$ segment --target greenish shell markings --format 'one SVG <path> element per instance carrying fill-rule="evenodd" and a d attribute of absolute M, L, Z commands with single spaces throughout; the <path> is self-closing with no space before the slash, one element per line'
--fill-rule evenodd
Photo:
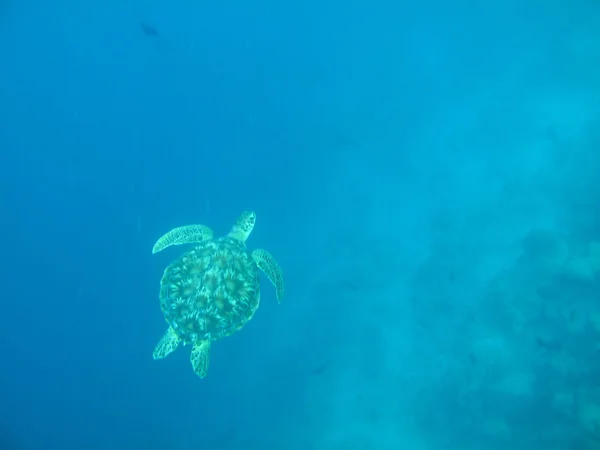
<path fill-rule="evenodd" d="M 282 270 L 273 257 L 266 250 L 257 249 L 250 255 L 246 249 L 245 242 L 254 227 L 256 217 L 253 212 L 244 212 L 227 236 L 213 240 L 211 229 L 202 225 L 191 225 L 171 230 L 158 240 L 153 249 L 153 254 L 172 245 L 191 243 L 198 244 L 172 262 L 165 270 L 161 281 L 160 306 L 169 328 L 155 348 L 153 355 L 155 359 L 163 358 L 176 349 L 180 343 L 192 345 L 191 362 L 195 372 L 202 378 L 207 374 L 211 342 L 230 335 L 239 330 L 252 318 L 260 303 L 260 290 L 259 269 L 263 271 L 275 287 L 278 301 L 282 301 L 284 290 Z"/>
<path fill-rule="evenodd" d="M 229 238 L 222 238 L 215 241 L 208 241 L 187 252 L 168 266 L 163 275 L 160 294 L 161 308 L 167 321 L 185 344 L 193 342 L 198 339 L 218 339 L 228 336 L 239 329 L 252 317 L 258 306 L 259 300 L 259 276 L 256 267 L 241 244 Z"/>

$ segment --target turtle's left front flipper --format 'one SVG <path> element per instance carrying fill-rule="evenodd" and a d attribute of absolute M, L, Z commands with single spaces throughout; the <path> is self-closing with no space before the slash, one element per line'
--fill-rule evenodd
<path fill-rule="evenodd" d="M 199 340 L 201 341 L 194 342 L 191 353 L 190 360 L 192 364 L 194 372 L 201 378 L 206 377 L 208 371 L 209 361 L 211 342 L 210 340 Z"/>
<path fill-rule="evenodd" d="M 152 249 L 152 253 L 154 254 L 172 245 L 178 245 L 190 243 L 199 243 L 213 238 L 213 231 L 208 227 L 204 225 L 189 225 L 176 228 L 168 232 L 159 238 Z"/>
<path fill-rule="evenodd" d="M 261 249 L 257 249 L 252 252 L 252 258 L 257 265 L 266 275 L 276 288 L 276 295 L 278 302 L 282 301 L 284 293 L 284 285 L 282 269 L 271 254 L 265 250 Z"/>

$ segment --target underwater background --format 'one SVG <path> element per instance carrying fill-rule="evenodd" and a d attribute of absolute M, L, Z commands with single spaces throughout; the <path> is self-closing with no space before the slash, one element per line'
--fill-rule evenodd
<path fill-rule="evenodd" d="M 69 449 L 269 450 L 600 449 L 600 3 L 591 0 L 423 1 L 229 1 L 221 2 L 141 0 L 89 2 L 0 0 L 0 201 L 1 265 L 0 450 Z M 244 209 L 254 209 L 258 219 L 247 248 L 267 248 L 283 267 L 287 298 L 278 306 L 272 284 L 262 275 L 262 303 L 253 319 L 237 334 L 212 344 L 209 375 L 198 379 L 189 362 L 189 345 L 156 362 L 151 351 L 167 328 L 157 299 L 163 269 L 185 250 L 178 246 L 152 256 L 154 241 L 173 227 L 200 222 L 224 236 Z"/>

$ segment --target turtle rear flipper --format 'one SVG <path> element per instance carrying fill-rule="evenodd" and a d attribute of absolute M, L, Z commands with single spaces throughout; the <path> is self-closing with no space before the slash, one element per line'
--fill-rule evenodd
<path fill-rule="evenodd" d="M 189 226 L 184 226 L 173 229 L 159 238 L 153 247 L 152 252 L 154 254 L 172 245 L 178 245 L 192 243 L 199 243 L 213 238 L 213 231 L 208 227 L 204 225 L 187 225 Z"/>
<path fill-rule="evenodd" d="M 211 340 L 201 340 L 194 343 L 192 349 L 191 353 L 190 360 L 192 364 L 194 372 L 201 378 L 206 377 L 208 371 Z"/>
<path fill-rule="evenodd" d="M 252 258 L 257 265 L 266 275 L 276 288 L 276 295 L 278 302 L 282 302 L 284 291 L 284 286 L 282 269 L 271 254 L 265 250 L 261 249 L 257 249 L 252 252 Z"/>
<path fill-rule="evenodd" d="M 160 340 L 156 346 L 153 353 L 153 359 L 161 359 L 165 357 L 171 353 L 178 347 L 181 341 L 171 326 L 167 331 Z"/>

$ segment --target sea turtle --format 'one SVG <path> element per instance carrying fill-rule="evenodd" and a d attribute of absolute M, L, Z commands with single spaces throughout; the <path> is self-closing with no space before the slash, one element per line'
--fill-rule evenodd
<path fill-rule="evenodd" d="M 159 238 L 152 250 L 153 254 L 173 245 L 193 243 L 197 245 L 172 262 L 165 270 L 160 285 L 160 306 L 169 327 L 154 349 L 153 359 L 161 359 L 173 352 L 181 343 L 192 345 L 190 361 L 196 374 L 203 379 L 207 374 L 211 342 L 230 335 L 239 330 L 250 320 L 258 307 L 260 298 L 259 269 L 263 271 L 275 287 L 278 303 L 282 300 L 284 292 L 282 270 L 271 254 L 260 248 L 248 253 L 245 243 L 255 225 L 256 213 L 245 210 L 226 236 L 214 239 L 212 230 L 204 225 L 192 225 L 175 228 Z"/>

